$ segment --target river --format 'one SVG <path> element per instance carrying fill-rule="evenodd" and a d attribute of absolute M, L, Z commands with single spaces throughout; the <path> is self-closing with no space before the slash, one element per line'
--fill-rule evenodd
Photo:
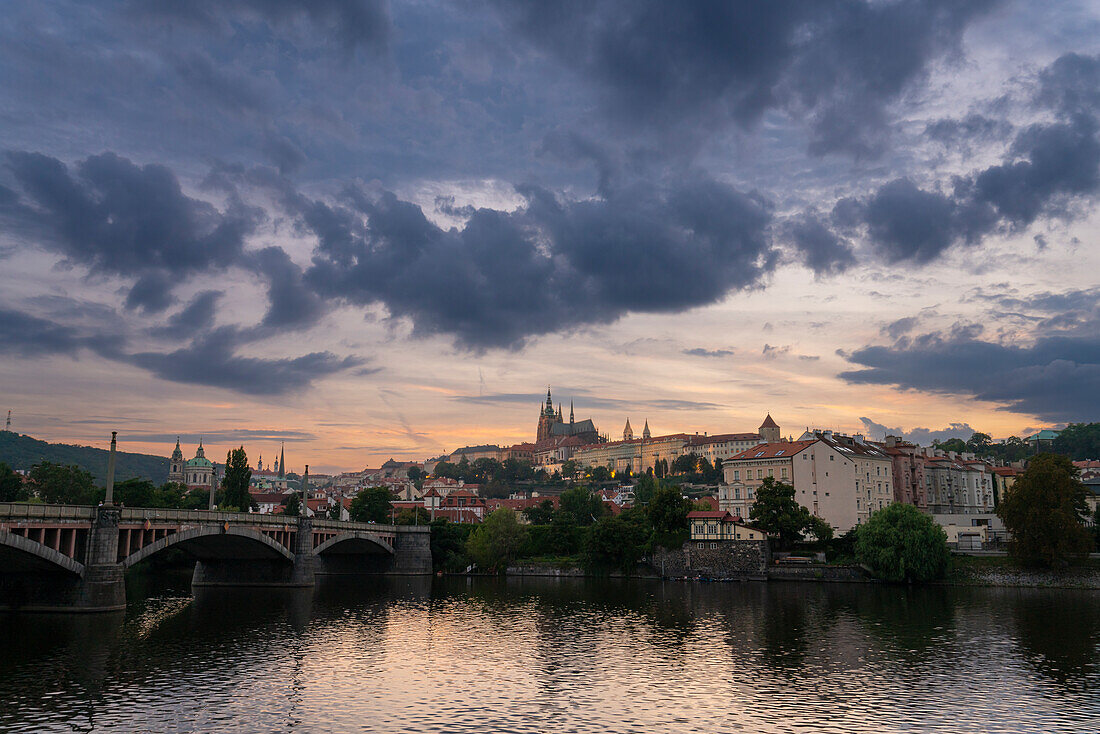
<path fill-rule="evenodd" d="M 192 599 L 184 583 L 137 587 L 127 613 L 103 616 L 0 615 L 0 732 L 164 732 L 818 732 L 1100 732 L 1100 593 L 1064 590 L 919 588 L 803 583 L 700 584 L 679 582 L 528 579 L 380 579 L 307 591 L 206 591 Z"/>

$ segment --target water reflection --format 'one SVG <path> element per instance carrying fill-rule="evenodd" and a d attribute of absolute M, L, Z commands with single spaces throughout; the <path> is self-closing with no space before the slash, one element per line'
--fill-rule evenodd
<path fill-rule="evenodd" d="M 403 731 L 567 730 L 572 731 L 957 731 L 970 725 L 984 731 L 1084 731 L 1100 717 L 1100 593 L 1060 591 L 927 588 L 816 584 L 710 584 L 572 579 L 379 578 L 293 590 L 204 589 L 193 598 L 181 586 L 148 587 L 154 595 L 134 600 L 125 616 L 6 615 L 0 622 L 0 731 L 174 730 Z"/>

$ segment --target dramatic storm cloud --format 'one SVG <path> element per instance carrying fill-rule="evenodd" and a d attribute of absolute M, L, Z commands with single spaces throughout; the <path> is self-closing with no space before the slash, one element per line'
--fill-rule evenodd
<path fill-rule="evenodd" d="M 671 3 L 636 0 L 555 3 L 247 0 L 86 3 L 15 0 L 0 18 L 0 274 L 4 370 L 0 386 L 18 412 L 79 417 L 96 395 L 139 413 L 150 395 L 171 419 L 142 433 L 163 437 L 222 417 L 221 435 L 249 429 L 257 439 L 292 429 L 347 452 L 397 446 L 430 454 L 465 442 L 526 441 L 530 409 L 547 381 L 585 400 L 604 431 L 638 404 L 671 430 L 751 430 L 768 411 L 793 424 L 861 430 L 860 414 L 893 426 L 963 425 L 1005 436 L 1037 423 L 1093 418 L 1097 401 L 1096 208 L 1100 180 L 1100 13 L 1073 0 L 1039 6 L 1004 0 L 851 0 Z M 700 425 L 678 425 L 694 410 Z"/>

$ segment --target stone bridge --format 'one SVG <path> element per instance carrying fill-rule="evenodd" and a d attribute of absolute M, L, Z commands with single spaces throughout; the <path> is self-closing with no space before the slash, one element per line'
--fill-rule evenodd
<path fill-rule="evenodd" d="M 312 586 L 318 576 L 374 574 L 431 574 L 430 528 L 381 525 L 267 515 L 196 510 L 141 509 L 112 506 L 91 507 L 0 502 L 0 610 L 17 608 L 29 611 L 105 611 L 125 608 L 125 569 L 172 547 L 196 560 L 193 586 Z"/>

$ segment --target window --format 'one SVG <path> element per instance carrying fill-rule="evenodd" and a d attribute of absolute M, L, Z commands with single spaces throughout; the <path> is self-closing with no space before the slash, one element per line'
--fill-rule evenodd
<path fill-rule="evenodd" d="M 740 490 L 739 488 L 735 488 L 734 491 L 734 499 L 738 499 L 737 500 L 741 499 L 741 495 Z"/>
<path fill-rule="evenodd" d="M 706 544 L 702 542 L 698 542 L 697 545 L 698 549 L 704 549 L 706 545 Z"/>
<path fill-rule="evenodd" d="M 829 454 L 829 460 L 832 461 L 834 460 L 834 455 Z"/>
<path fill-rule="evenodd" d="M 756 475 L 757 479 L 762 479 L 763 477 L 763 469 L 757 469 Z"/>
<path fill-rule="evenodd" d="M 734 481 L 739 481 L 740 479 L 740 471 L 738 470 L 734 470 L 733 473 L 733 477 Z"/>
<path fill-rule="evenodd" d="M 767 469 L 768 477 L 774 477 L 774 470 L 771 468 Z"/>
<path fill-rule="evenodd" d="M 787 468 L 782 466 L 781 471 L 781 478 L 787 478 Z"/>
<path fill-rule="evenodd" d="M 780 456 L 784 454 L 785 452 L 785 450 L 781 449 L 775 453 L 775 456 Z"/>
<path fill-rule="evenodd" d="M 712 549 L 716 549 L 717 547 L 717 543 L 712 542 L 711 544 L 710 542 L 710 548 Z"/>

